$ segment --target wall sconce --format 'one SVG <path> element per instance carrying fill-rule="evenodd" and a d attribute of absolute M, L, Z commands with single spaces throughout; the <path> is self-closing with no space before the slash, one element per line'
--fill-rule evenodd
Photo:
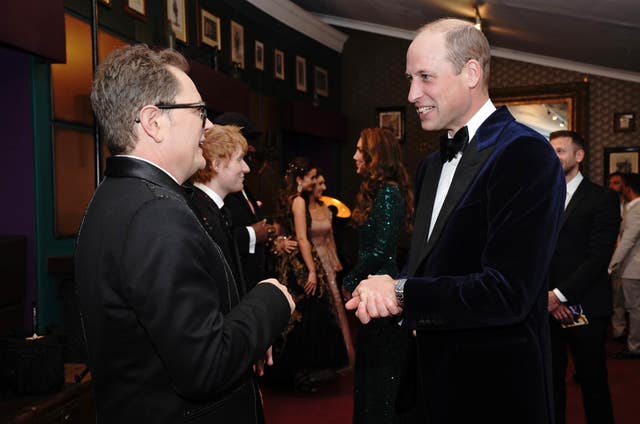
<path fill-rule="evenodd" d="M 482 31 L 482 21 L 481 16 L 479 11 L 479 7 L 483 4 L 484 4 L 484 0 L 475 0 L 472 4 L 474 10 L 475 20 L 474 27 L 480 31 Z"/>

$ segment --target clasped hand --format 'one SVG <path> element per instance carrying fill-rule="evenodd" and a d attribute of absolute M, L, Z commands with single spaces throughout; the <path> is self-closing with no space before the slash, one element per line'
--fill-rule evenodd
<path fill-rule="evenodd" d="M 398 304 L 394 288 L 395 280 L 388 275 L 369 275 L 367 279 L 361 281 L 352 294 L 352 298 L 345 304 L 346 309 L 351 310 L 356 310 L 356 315 L 363 324 L 367 324 L 372 318 L 377 318 L 397 315 L 401 313 L 402 309 Z"/>

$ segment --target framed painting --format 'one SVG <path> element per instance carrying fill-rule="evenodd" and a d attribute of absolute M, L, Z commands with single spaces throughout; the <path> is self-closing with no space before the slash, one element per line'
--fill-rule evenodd
<path fill-rule="evenodd" d="M 403 143 L 405 139 L 404 107 L 386 107 L 376 109 L 376 116 L 377 126 L 381 128 L 389 128 L 398 142 Z"/>
<path fill-rule="evenodd" d="M 306 71 L 306 59 L 300 56 L 296 56 L 296 89 L 303 92 L 307 92 Z"/>
<path fill-rule="evenodd" d="M 244 44 L 244 30 L 243 26 L 239 24 L 234 21 L 231 21 L 231 62 L 238 65 L 240 69 L 244 69 L 245 65 Z"/>
<path fill-rule="evenodd" d="M 315 66 L 314 71 L 314 88 L 316 93 L 325 97 L 328 97 L 329 92 L 328 85 L 328 72 L 323 68 Z"/>
<path fill-rule="evenodd" d="M 204 9 L 200 9 L 200 43 L 221 50 L 221 43 L 220 20 L 219 18 Z"/>
<path fill-rule="evenodd" d="M 144 18 L 146 17 L 146 0 L 126 0 L 125 5 L 125 11 L 137 17 Z M 109 5 L 111 4 L 110 0 L 108 3 L 103 2 L 101 3 Z"/>
<path fill-rule="evenodd" d="M 635 113 L 631 112 L 624 112 L 622 113 L 614 113 L 614 132 L 628 132 L 636 130 L 636 124 Z"/>
<path fill-rule="evenodd" d="M 640 169 L 640 147 L 634 146 L 630 147 L 621 147 L 605 148 L 604 153 L 604 181 L 606 182 L 610 174 L 615 172 L 626 173 L 638 173 Z"/>
<path fill-rule="evenodd" d="M 274 75 L 276 79 L 285 80 L 284 62 L 284 53 L 278 49 L 274 49 Z"/>
<path fill-rule="evenodd" d="M 186 44 L 188 43 L 187 32 L 187 26 L 185 0 L 167 0 L 167 20 L 171 23 L 171 27 L 175 36 L 176 40 Z"/>
<path fill-rule="evenodd" d="M 264 46 L 262 42 L 256 40 L 254 46 L 254 58 L 255 68 L 260 70 L 264 70 Z"/>

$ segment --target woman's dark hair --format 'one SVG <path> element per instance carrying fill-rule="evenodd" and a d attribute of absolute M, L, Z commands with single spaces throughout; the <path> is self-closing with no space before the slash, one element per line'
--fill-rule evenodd
<path fill-rule="evenodd" d="M 298 190 L 297 178 L 304 178 L 311 170 L 315 168 L 311 163 L 309 159 L 305 157 L 295 157 L 287 166 L 284 177 L 284 185 L 279 194 L 278 211 L 279 218 L 285 218 L 291 206 L 291 203 L 294 197 L 299 194 L 305 199 L 305 203 L 308 203 L 309 192 L 304 191 L 300 192 Z"/>
<path fill-rule="evenodd" d="M 379 189 L 384 185 L 398 185 L 405 202 L 405 217 L 404 221 L 406 228 L 410 231 L 413 212 L 413 194 L 409 177 L 402 160 L 402 153 L 398 142 L 390 130 L 383 128 L 367 128 L 361 131 L 360 137 L 362 144 L 362 151 L 365 168 L 361 185 L 356 200 L 356 206 L 352 214 L 352 222 L 358 226 L 363 224 L 369 215 Z"/>

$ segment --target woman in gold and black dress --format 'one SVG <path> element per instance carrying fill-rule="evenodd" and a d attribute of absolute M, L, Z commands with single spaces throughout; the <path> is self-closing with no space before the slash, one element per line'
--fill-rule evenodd
<path fill-rule="evenodd" d="M 310 231 L 311 221 L 307 206 L 309 197 L 315 185 L 317 171 L 306 158 L 298 157 L 289 162 L 285 175 L 285 185 L 280 194 L 279 217 L 283 234 L 293 236 L 298 244 L 298 249 L 290 253 L 283 253 L 277 267 L 278 280 L 287 286 L 296 303 L 296 309 L 287 328 L 278 342 L 274 346 L 274 367 L 271 374 L 283 382 L 292 381 L 299 391 L 314 391 L 316 383 L 334 375 L 331 371 L 346 364 L 345 348 L 335 309 L 321 262 L 311 242 Z"/>

